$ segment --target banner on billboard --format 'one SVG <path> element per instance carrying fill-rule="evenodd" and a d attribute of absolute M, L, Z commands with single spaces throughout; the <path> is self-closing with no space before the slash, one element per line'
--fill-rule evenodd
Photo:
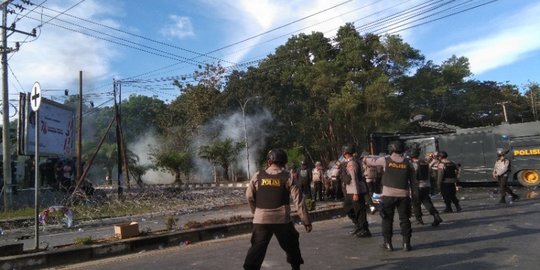
<path fill-rule="evenodd" d="M 39 151 L 41 156 L 59 156 L 68 157 L 72 155 L 74 144 L 74 124 L 75 110 L 64 105 L 42 97 L 39 109 Z M 21 94 L 20 102 L 24 102 L 24 104 L 20 104 L 19 117 L 19 153 L 26 155 L 33 155 L 35 151 L 35 114 L 30 108 L 30 94 Z"/>

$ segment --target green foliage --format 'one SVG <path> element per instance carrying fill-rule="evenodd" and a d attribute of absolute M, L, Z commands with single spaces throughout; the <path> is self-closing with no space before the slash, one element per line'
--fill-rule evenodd
<path fill-rule="evenodd" d="M 87 236 L 85 237 L 76 237 L 74 240 L 74 244 L 77 245 L 90 245 L 94 243 L 95 242 L 92 236 Z"/>
<path fill-rule="evenodd" d="M 169 149 L 164 149 L 152 154 L 152 159 L 156 167 L 162 168 L 166 170 L 175 175 L 175 182 L 180 184 L 182 183 L 181 178 L 181 173 L 189 173 L 191 166 L 191 157 L 189 153 L 184 151 L 176 151 Z"/>
<path fill-rule="evenodd" d="M 229 174 L 228 174 L 230 165 L 234 162 L 239 153 L 245 146 L 245 144 L 240 142 L 234 142 L 232 139 L 228 138 L 222 141 L 218 140 L 211 141 L 208 145 L 204 145 L 200 147 L 198 152 L 200 157 L 206 159 L 215 166 L 219 165 L 223 168 L 224 172 L 224 179 L 228 181 L 229 179 Z"/>
<path fill-rule="evenodd" d="M 203 126 L 216 117 L 239 112 L 241 102 L 256 96 L 261 97 L 256 102 L 248 102 L 244 108 L 247 115 L 258 113 L 264 109 L 269 111 L 274 119 L 261 153 L 275 147 L 289 149 L 289 158 L 294 165 L 302 159 L 329 161 L 335 159 L 343 143 L 354 143 L 361 149 L 367 149 L 369 132 L 426 131 L 412 123 L 408 120 L 420 113 L 431 120 L 466 127 L 498 124 L 504 120 L 500 102 L 509 102 L 506 106 L 509 122 L 520 122 L 538 119 L 538 103 L 540 91 L 537 83 L 532 83 L 523 89 L 506 83 L 472 80 L 469 60 L 461 56 L 453 56 L 438 64 L 426 59 L 422 53 L 396 35 L 360 34 L 352 23 L 348 23 L 338 29 L 336 36 L 331 41 L 320 32 L 304 33 L 293 36 L 259 63 L 245 70 L 233 70 L 225 77 L 226 70 L 218 64 L 201 66 L 193 75 L 193 81 L 179 80 L 173 82 L 181 94 L 168 105 L 154 97 L 132 96 L 122 104 L 123 124 L 127 141 L 133 141 L 147 130 L 153 129 L 164 142 L 160 150 L 153 153 L 155 166 L 174 172 L 179 182 L 181 174 L 189 175 L 191 163 L 190 144 Z M 235 160 L 241 146 L 230 141 L 214 141 L 195 150 L 196 154 L 223 168 L 225 180 L 229 177 L 228 170 Z M 99 108 L 95 114 L 96 137 L 103 132 L 113 115 L 113 108 Z M 106 145 L 99 164 L 113 161 L 105 157 L 114 155 L 115 149 Z M 145 168 L 132 167 L 136 174 L 141 174 Z M 114 144 L 114 136 L 108 136 L 107 143 Z"/>
<path fill-rule="evenodd" d="M 174 230 L 177 225 L 176 219 L 172 216 L 167 216 L 165 217 L 165 221 L 166 229 L 169 230 Z"/>

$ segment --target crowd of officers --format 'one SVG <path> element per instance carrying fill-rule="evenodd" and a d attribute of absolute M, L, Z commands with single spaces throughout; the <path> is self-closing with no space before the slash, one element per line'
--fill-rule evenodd
<path fill-rule="evenodd" d="M 382 218 L 383 249 L 393 251 L 392 239 L 394 214 L 397 209 L 401 229 L 403 250 L 408 251 L 412 249 L 411 244 L 412 232 L 410 218 L 413 212 L 419 224 L 423 224 L 421 205 L 433 216 L 432 226 L 438 226 L 442 221 L 437 210 L 431 201 L 431 185 L 436 185 L 441 192 L 446 205 L 445 212 L 453 212 L 452 203 L 458 213 L 461 209 L 456 194 L 459 175 L 459 167 L 448 159 L 448 155 L 443 152 L 423 158 L 419 156 L 421 149 L 413 149 L 406 155 L 403 143 L 395 141 L 389 144 L 389 155 L 383 156 L 357 155 L 354 147 L 350 145 L 343 146 L 342 157 L 326 172 L 321 162 L 316 162 L 313 169 L 308 168 L 307 163 L 302 161 L 300 168 L 286 170 L 287 158 L 286 152 L 280 149 L 271 150 L 268 155 L 268 169 L 257 172 L 251 179 L 246 191 L 248 202 L 254 215 L 251 242 L 244 264 L 244 269 L 260 269 L 270 240 L 274 234 L 280 245 L 287 255 L 287 262 L 291 264 L 293 269 L 299 269 L 303 262 L 299 245 L 299 235 L 291 221 L 290 212 L 291 197 L 307 233 L 313 230 L 304 199 L 320 200 L 342 200 L 344 211 L 354 224 L 354 229 L 349 233 L 359 238 L 372 237 L 366 215 L 373 203 L 373 193 L 381 194 L 382 199 L 377 208 Z"/>

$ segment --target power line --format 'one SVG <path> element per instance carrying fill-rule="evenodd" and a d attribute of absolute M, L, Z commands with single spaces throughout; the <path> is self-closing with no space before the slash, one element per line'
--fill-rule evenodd
<path fill-rule="evenodd" d="M 108 25 L 96 22 L 76 16 L 69 14 L 64 14 L 67 16 L 79 20 L 92 24 L 118 32 L 124 34 L 139 38 L 144 40 L 168 47 L 180 50 L 203 57 L 207 57 L 217 61 L 225 62 L 230 64 L 234 64 L 234 63 L 215 57 L 205 54 L 201 53 L 181 47 L 153 39 L 140 35 L 136 34 L 120 29 L 109 26 Z M 56 10 L 42 6 L 42 8 L 53 12 L 61 12 Z M 71 23 L 75 25 L 77 24 Z"/>

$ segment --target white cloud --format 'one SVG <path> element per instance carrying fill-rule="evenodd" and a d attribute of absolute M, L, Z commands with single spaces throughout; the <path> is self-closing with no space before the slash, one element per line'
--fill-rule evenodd
<path fill-rule="evenodd" d="M 193 27 L 190 18 L 182 16 L 170 15 L 169 18 L 172 22 L 172 24 L 165 27 L 160 32 L 163 36 L 171 38 L 183 38 L 187 37 L 194 36 Z"/>
<path fill-rule="evenodd" d="M 57 20 L 52 20 L 37 31 L 39 36 L 33 41 L 21 44 L 20 51 L 10 56 L 9 64 L 18 81 L 22 84 L 22 89 L 10 72 L 10 92 L 23 91 L 28 92 L 35 81 L 39 81 L 43 89 L 78 89 L 78 71 L 83 70 L 83 80 L 90 81 L 111 76 L 111 62 L 120 55 L 118 51 L 106 41 L 89 37 L 83 34 L 55 27 L 53 23 L 61 25 L 70 26 Z M 115 8 L 107 8 L 104 4 L 93 1 L 87 1 L 74 9 L 72 14 L 82 18 L 104 24 L 105 19 L 101 20 L 95 18 L 101 18 Z M 26 17 L 16 28 L 27 32 L 41 23 Z M 56 10 L 64 10 L 74 3 L 64 6 L 49 6 Z M 14 36 L 8 41 L 24 40 L 25 36 Z M 74 21 L 69 17 L 59 15 L 58 19 Z M 108 25 L 114 24 L 113 19 L 107 18 Z M 39 18 L 39 14 L 31 14 L 30 17 Z M 47 22 L 49 17 L 44 16 L 43 22 Z M 56 17 L 56 13 L 48 13 Z M 44 97 L 48 97 L 47 91 Z"/>
<path fill-rule="evenodd" d="M 443 50 L 437 54 L 447 57 L 453 54 L 458 55 L 463 55 L 469 59 L 471 66 L 471 70 L 474 74 L 478 74 L 507 65 L 511 64 L 524 58 L 530 53 L 540 50 L 540 37 L 537 33 L 540 28 L 540 21 L 536 18 L 540 11 L 540 3 L 527 7 L 509 17 L 503 19 L 499 18 L 494 24 L 498 27 L 492 33 L 479 39 L 454 45 Z"/>

